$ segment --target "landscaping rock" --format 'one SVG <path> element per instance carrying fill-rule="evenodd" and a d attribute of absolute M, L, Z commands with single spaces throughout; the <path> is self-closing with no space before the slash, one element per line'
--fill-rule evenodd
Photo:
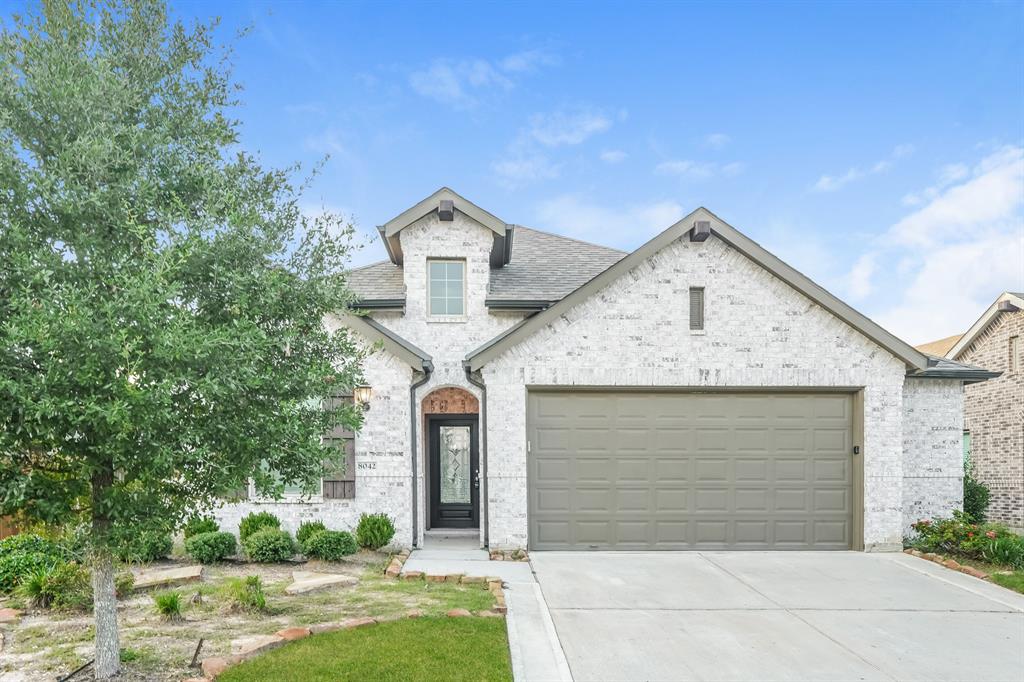
<path fill-rule="evenodd" d="M 443 575 L 426 574 L 425 578 L 427 582 L 444 582 L 447 576 Z"/>
<path fill-rule="evenodd" d="M 208 680 L 214 679 L 232 665 L 239 661 L 233 656 L 225 657 L 213 657 L 202 660 L 201 668 L 204 678 Z"/>
<path fill-rule="evenodd" d="M 472 616 L 471 612 L 466 609 L 462 608 L 456 608 L 448 611 L 446 615 L 449 617 L 470 617 Z"/>
<path fill-rule="evenodd" d="M 498 615 L 503 615 L 507 613 L 507 607 L 503 604 L 501 605 L 497 605 L 492 608 L 493 612 Z"/>
<path fill-rule="evenodd" d="M 19 621 L 21 613 L 19 610 L 11 608 L 2 608 L 0 611 L 0 624 L 14 624 Z"/>
<path fill-rule="evenodd" d="M 361 618 L 350 619 L 342 622 L 342 629 L 352 629 L 376 625 L 378 620 L 368 617 L 363 617 Z"/>
<path fill-rule="evenodd" d="M 232 654 L 240 660 L 244 660 L 279 646 L 286 642 L 283 638 L 275 634 L 276 635 L 255 635 L 232 640 L 231 644 Z"/>
<path fill-rule="evenodd" d="M 207 682 L 207 678 L 200 678 L 192 677 L 190 678 L 186 678 L 181 681 L 183 682 Z"/>
<path fill-rule="evenodd" d="M 985 579 L 989 576 L 984 572 L 980 570 L 970 566 L 961 566 L 960 570 L 964 573 L 976 578 Z"/>
<path fill-rule="evenodd" d="M 136 591 L 155 587 L 161 587 L 201 580 L 203 567 L 199 565 L 168 569 L 146 570 L 135 574 L 134 588 Z"/>
<path fill-rule="evenodd" d="M 493 618 L 498 617 L 498 618 L 502 617 L 502 614 L 491 610 L 485 610 L 483 611 L 478 611 L 477 615 L 481 617 L 488 617 Z"/>
<path fill-rule="evenodd" d="M 484 577 L 478 576 L 468 576 L 463 576 L 461 583 L 466 584 L 482 584 L 486 581 Z"/>
<path fill-rule="evenodd" d="M 406 580 L 418 580 L 423 579 L 424 574 L 420 571 L 408 571 L 403 574 L 403 578 Z"/>
<path fill-rule="evenodd" d="M 412 619 L 419 618 L 423 616 L 423 611 L 419 609 L 411 609 L 406 613 L 406 617 Z"/>
<path fill-rule="evenodd" d="M 449 574 L 445 576 L 445 582 L 459 583 L 464 576 L 461 574 Z"/>
<path fill-rule="evenodd" d="M 285 593 L 291 595 L 302 594 L 330 587 L 342 587 L 354 585 L 359 582 L 357 578 L 343 575 L 312 572 L 296 571 L 291 574 L 294 582 L 286 588 Z"/>
<path fill-rule="evenodd" d="M 946 567 L 955 570 L 959 570 L 961 566 L 959 563 L 952 559 L 947 559 L 941 563 Z"/>
<path fill-rule="evenodd" d="M 293 627 L 279 630 L 276 635 L 286 641 L 292 641 L 305 638 L 311 635 L 311 629 L 304 627 Z"/>

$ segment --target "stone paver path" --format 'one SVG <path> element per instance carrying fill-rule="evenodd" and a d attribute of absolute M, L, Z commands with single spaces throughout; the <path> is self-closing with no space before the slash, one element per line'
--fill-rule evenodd
<path fill-rule="evenodd" d="M 286 594 L 293 595 L 306 593 L 330 587 L 343 587 L 358 584 L 358 579 L 351 576 L 313 572 L 296 571 L 292 574 L 294 582 L 286 588 Z"/>
<path fill-rule="evenodd" d="M 200 565 L 166 569 L 144 570 L 136 573 L 134 585 L 135 590 L 172 585 L 200 580 L 204 568 Z"/>

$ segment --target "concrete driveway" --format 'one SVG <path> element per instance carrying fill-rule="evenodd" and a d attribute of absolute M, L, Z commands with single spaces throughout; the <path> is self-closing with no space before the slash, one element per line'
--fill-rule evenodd
<path fill-rule="evenodd" d="M 575 681 L 600 680 L 994 680 L 1019 682 L 1024 679 L 1024 596 L 904 554 L 778 552 L 638 553 L 533 552 L 530 558 Z"/>

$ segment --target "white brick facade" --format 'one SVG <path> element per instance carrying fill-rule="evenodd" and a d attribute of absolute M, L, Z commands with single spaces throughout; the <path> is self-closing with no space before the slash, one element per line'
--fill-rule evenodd
<path fill-rule="evenodd" d="M 907 380 L 905 363 L 716 237 L 697 244 L 683 238 L 672 243 L 483 366 L 481 374 L 486 385 L 487 436 L 486 507 L 489 518 L 484 518 L 492 548 L 527 547 L 526 407 L 528 386 L 714 387 L 719 388 L 829 387 L 863 392 L 864 538 L 865 549 L 897 549 L 909 524 L 919 516 L 943 513 L 961 504 L 959 463 L 962 396 L 958 381 Z M 493 233 L 456 210 L 454 222 L 441 222 L 434 211 L 400 231 L 406 291 L 406 311 L 372 314 L 375 320 L 432 356 L 434 369 L 427 384 L 417 389 L 417 540 L 421 542 L 426 520 L 423 467 L 427 444 L 420 407 L 423 397 L 438 387 L 458 386 L 481 398 L 481 391 L 466 378 L 463 361 L 468 353 L 523 320 L 523 314 L 492 313 L 485 307 Z M 357 499 L 303 504 L 274 503 L 265 506 L 281 516 L 292 531 L 301 518 L 322 518 L 329 526 L 350 527 L 362 511 L 386 511 L 397 520 L 396 545 L 407 546 L 412 540 L 411 460 L 409 442 L 409 385 L 415 378 L 411 367 L 380 351 L 364 370 L 375 395 L 365 426 L 356 443 Z M 456 258 L 466 259 L 466 315 L 456 319 L 431 319 L 427 314 L 427 259 Z M 691 333 L 688 323 L 688 288 L 705 287 L 705 331 Z M 228 527 L 257 504 L 251 502 L 228 507 L 219 514 Z"/>

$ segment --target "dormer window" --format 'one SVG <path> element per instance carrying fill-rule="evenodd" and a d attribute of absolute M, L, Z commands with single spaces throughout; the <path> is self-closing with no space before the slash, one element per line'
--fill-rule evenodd
<path fill-rule="evenodd" d="M 460 316 L 465 315 L 465 261 L 459 260 L 428 260 L 428 291 L 429 315 L 434 316 Z"/>

